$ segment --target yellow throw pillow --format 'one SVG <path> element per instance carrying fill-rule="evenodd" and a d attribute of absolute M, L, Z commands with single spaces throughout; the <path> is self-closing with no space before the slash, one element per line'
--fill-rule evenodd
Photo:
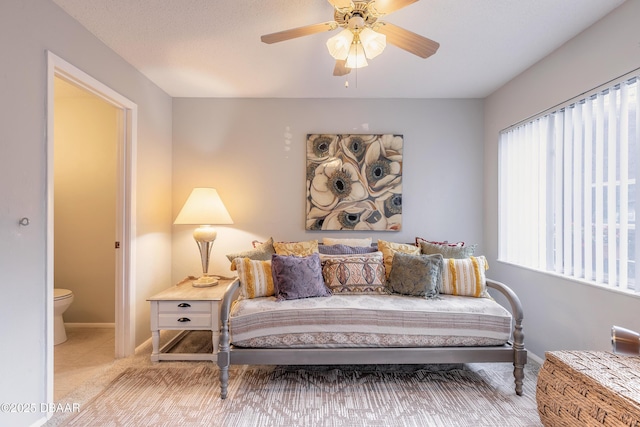
<path fill-rule="evenodd" d="M 378 250 L 383 253 L 383 257 L 385 269 L 385 275 L 387 280 L 388 280 L 391 272 L 393 257 L 396 252 L 401 252 L 406 254 L 415 255 L 420 254 L 420 248 L 414 245 L 408 244 L 397 243 L 378 240 Z"/>
<path fill-rule="evenodd" d="M 308 256 L 318 252 L 318 240 L 311 240 L 313 241 L 293 242 L 274 242 L 274 247 L 277 255 L 294 256 L 300 256 L 298 257 Z"/>
<path fill-rule="evenodd" d="M 473 256 L 463 259 L 444 259 L 442 275 L 442 286 L 441 293 L 452 295 L 478 297 L 489 297 L 486 285 L 486 276 L 485 271 L 489 268 L 485 256 L 474 257 Z"/>
<path fill-rule="evenodd" d="M 250 299 L 261 297 L 275 296 L 275 292 L 271 269 L 271 261 L 253 260 L 246 258 L 236 258 L 234 261 L 240 282 L 240 286 L 241 298 Z"/>

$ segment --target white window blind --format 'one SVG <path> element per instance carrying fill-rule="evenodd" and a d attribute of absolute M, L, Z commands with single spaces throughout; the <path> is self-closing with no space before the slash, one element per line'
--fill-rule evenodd
<path fill-rule="evenodd" d="M 499 258 L 504 261 L 628 291 L 640 291 L 640 268 L 636 268 L 640 259 L 636 249 L 640 249 L 636 232 L 636 203 L 640 191 L 636 183 L 640 158 L 640 103 L 638 76 L 635 76 L 502 132 L 499 143 Z"/>

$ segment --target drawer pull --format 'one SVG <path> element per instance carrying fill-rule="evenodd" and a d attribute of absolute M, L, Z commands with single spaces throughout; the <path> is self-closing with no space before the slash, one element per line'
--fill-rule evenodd
<path fill-rule="evenodd" d="M 179 306 L 177 307 L 186 308 L 191 307 L 191 305 L 187 303 L 181 303 L 177 305 Z"/>
<path fill-rule="evenodd" d="M 183 317 L 176 320 L 179 322 L 190 322 L 191 320 L 189 318 Z"/>

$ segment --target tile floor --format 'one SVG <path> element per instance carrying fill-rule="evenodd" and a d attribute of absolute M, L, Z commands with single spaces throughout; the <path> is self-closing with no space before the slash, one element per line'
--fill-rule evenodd
<path fill-rule="evenodd" d="M 99 328 L 67 327 L 67 341 L 54 347 L 54 400 L 59 401 L 65 396 L 101 369 L 113 363 L 115 359 L 115 328 Z"/>

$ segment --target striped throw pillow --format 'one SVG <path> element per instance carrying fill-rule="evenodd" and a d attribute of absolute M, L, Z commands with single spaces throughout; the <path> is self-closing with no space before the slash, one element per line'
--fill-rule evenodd
<path fill-rule="evenodd" d="M 263 297 L 274 296 L 275 292 L 271 269 L 271 261 L 255 260 L 246 257 L 244 258 L 236 258 L 234 261 L 240 282 L 240 288 L 241 298 L 248 299 Z"/>
<path fill-rule="evenodd" d="M 444 259 L 442 275 L 442 289 L 439 291 L 444 294 L 463 296 L 480 297 L 489 297 L 486 285 L 486 277 L 485 272 L 488 268 L 488 264 L 484 256 L 472 257 L 461 259 Z"/>

